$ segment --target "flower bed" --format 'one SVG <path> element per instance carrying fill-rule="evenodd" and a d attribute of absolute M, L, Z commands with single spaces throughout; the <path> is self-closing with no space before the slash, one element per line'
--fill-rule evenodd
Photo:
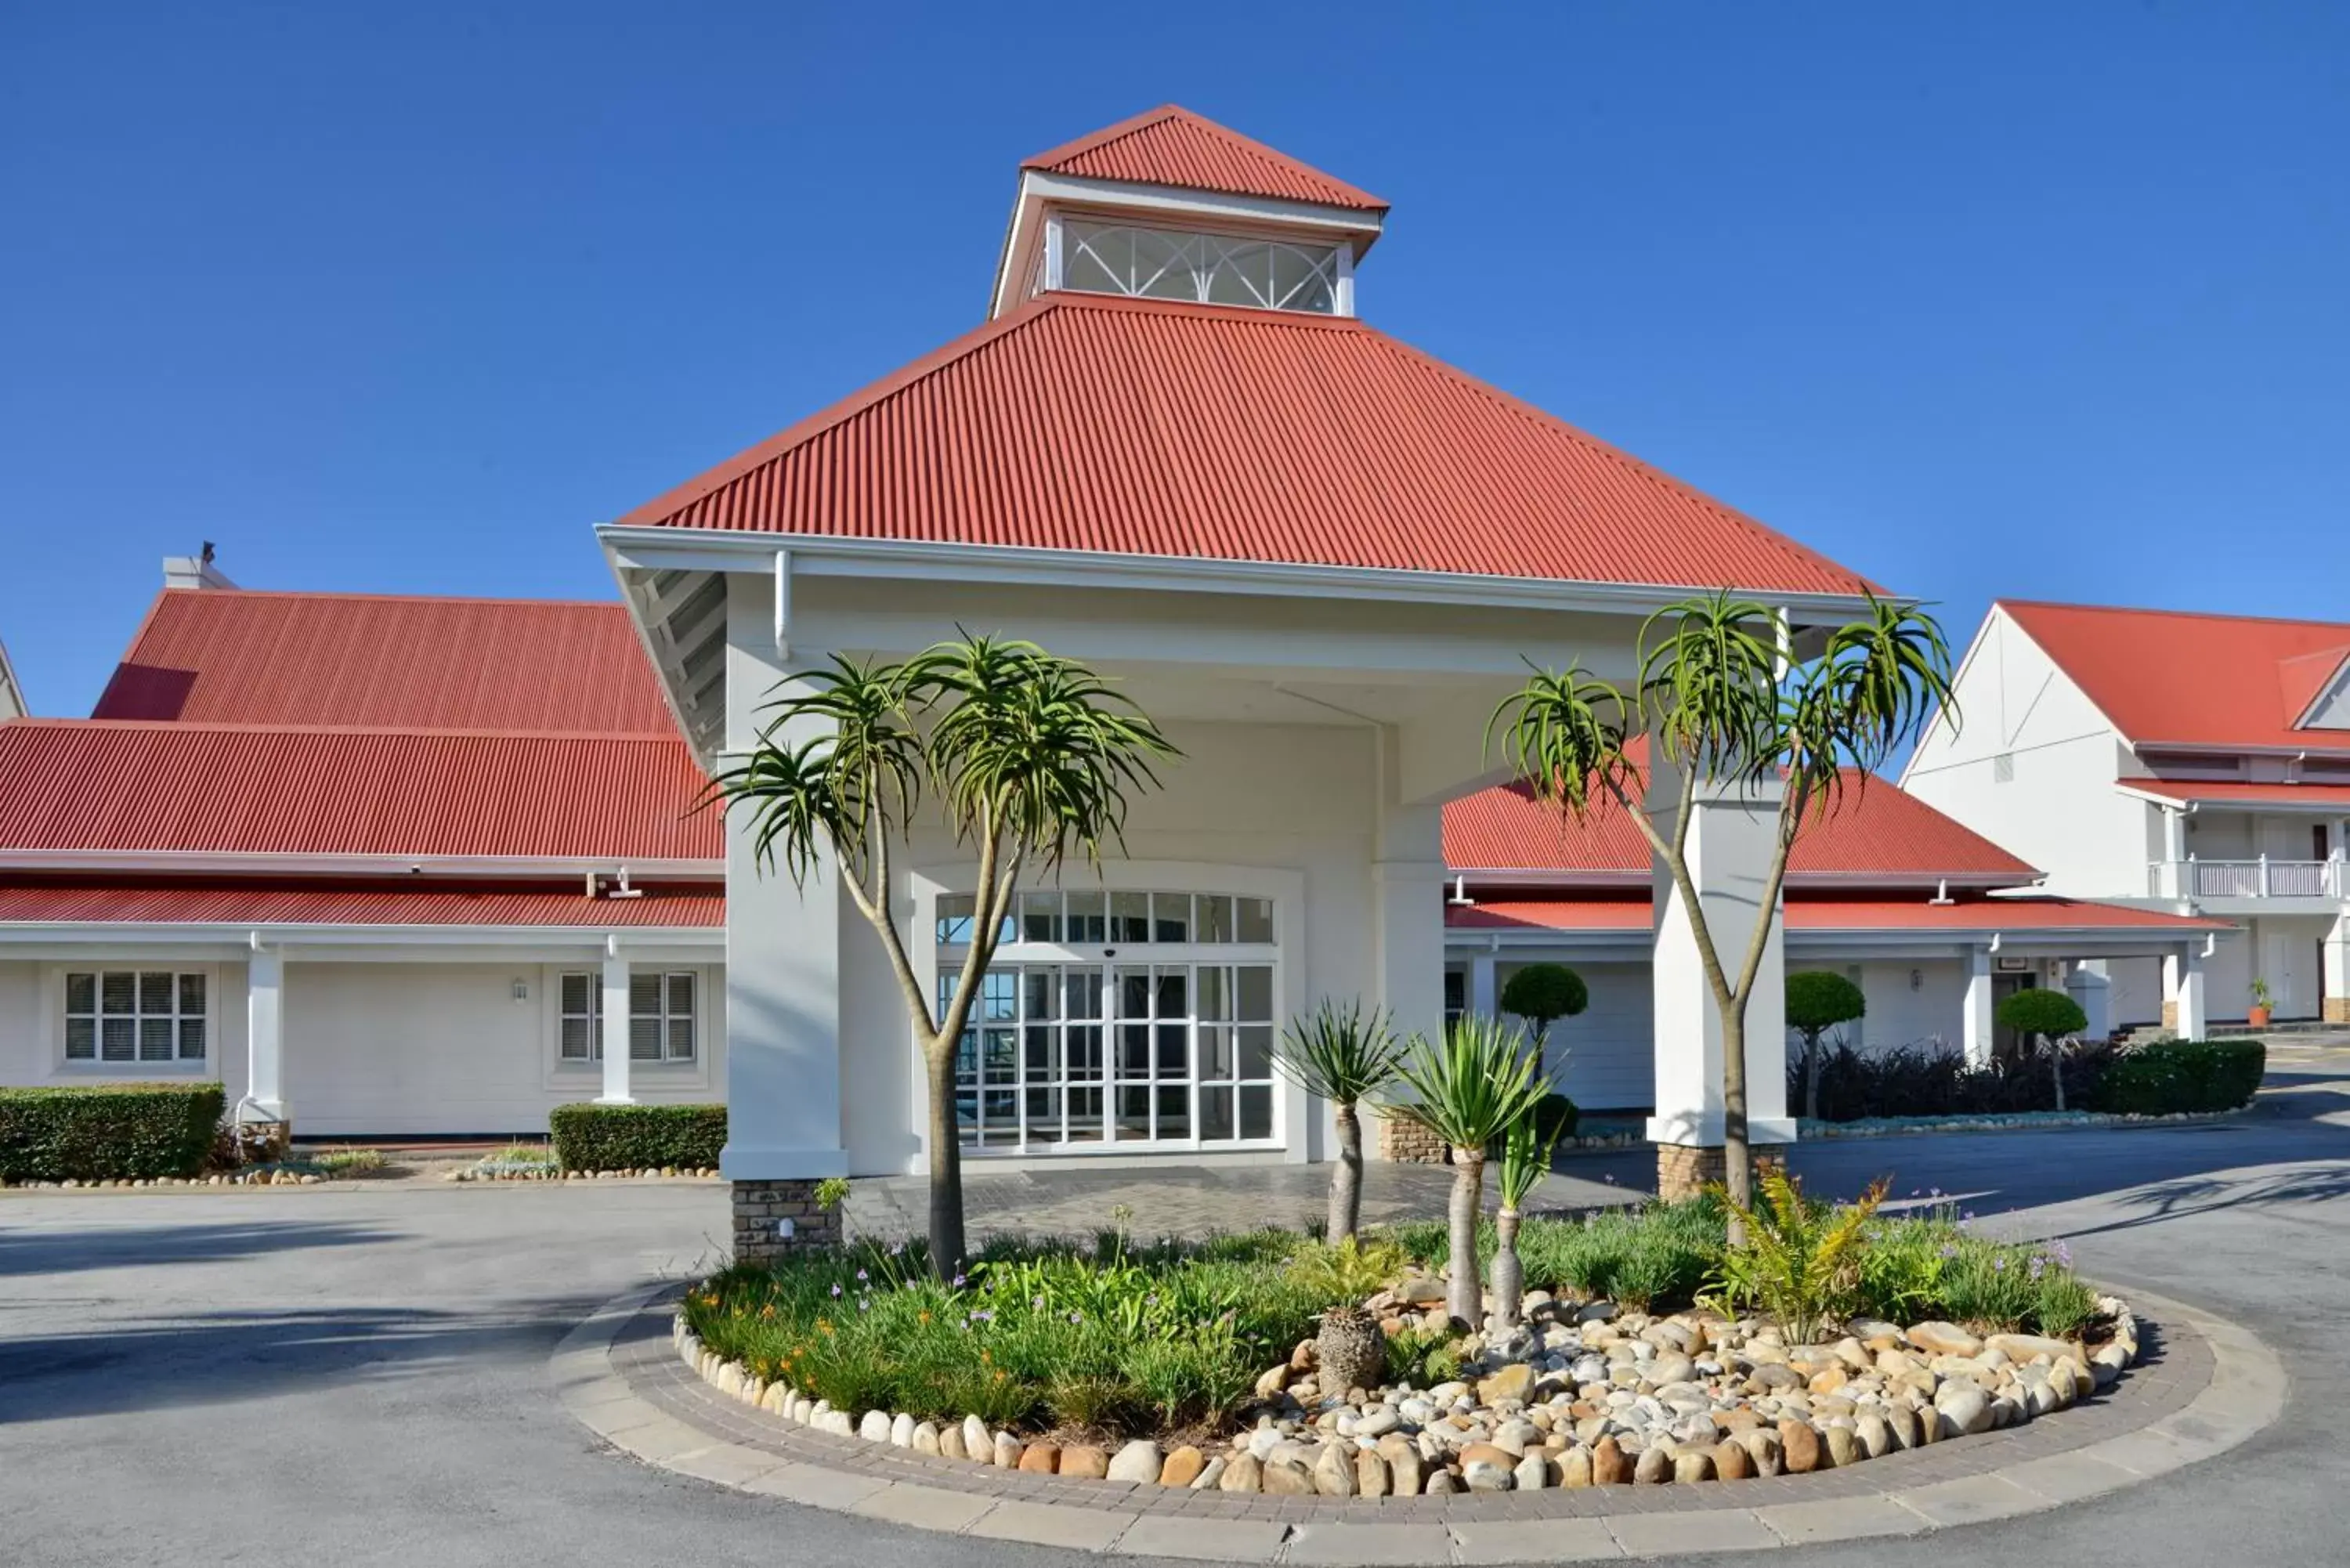
<path fill-rule="evenodd" d="M 1986 1240 L 1952 1213 L 1874 1220 L 1837 1291 L 1835 1331 L 1799 1345 L 1770 1321 L 1688 1304 L 1723 1282 L 1721 1212 L 1700 1201 L 1575 1222 L 1529 1220 L 1520 1239 L 1531 1289 L 1524 1324 L 1459 1335 L 1443 1321 L 1443 1282 L 1428 1269 L 1440 1227 L 1401 1227 L 1384 1242 L 1401 1275 L 1369 1293 L 1340 1288 L 1348 1271 L 1300 1236 L 1269 1231 L 1190 1246 L 1000 1242 L 960 1282 L 930 1280 L 916 1251 L 860 1245 L 761 1270 L 730 1270 L 688 1293 L 676 1326 L 681 1354 L 713 1384 L 791 1421 L 967 1462 L 1227 1490 L 1353 1496 L 1737 1478 L 1840 1465 L 2053 1414 L 2111 1381 L 2137 1355 L 2137 1327 L 2127 1309 L 2074 1277 L 2062 1249 Z M 1388 1352 L 1379 1387 L 1322 1388 L 1315 1331 L 1324 1307 L 1357 1303 L 1375 1315 Z"/>

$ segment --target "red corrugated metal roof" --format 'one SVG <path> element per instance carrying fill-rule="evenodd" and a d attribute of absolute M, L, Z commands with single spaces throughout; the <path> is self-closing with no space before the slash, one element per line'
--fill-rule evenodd
<path fill-rule="evenodd" d="M 723 892 L 665 890 L 633 898 L 588 898 L 581 891 L 488 887 L 368 888 L 277 884 L 0 882 L 0 924 L 145 923 L 159 924 L 456 926 L 718 929 L 724 925 Z"/>
<path fill-rule="evenodd" d="M 452 598 L 205 589 L 162 592 L 93 711 L 96 718 L 209 722 L 673 736 L 675 730 L 626 606 L 618 604 Z"/>
<path fill-rule="evenodd" d="M 2350 623 L 2287 620 L 2004 600 L 1999 606 L 2070 677 L 2128 740 L 2140 746 L 2251 747 L 2350 751 L 2350 732 L 2293 727 L 2322 683 L 2350 659 Z"/>
<path fill-rule="evenodd" d="M 2049 898 L 1965 900 L 1943 906 L 1918 900 L 1786 900 L 1785 927 L 1794 931 L 1842 931 L 1910 930 L 1958 934 L 2039 931 L 2218 930 L 2233 929 L 2226 922 L 2114 905 Z M 1574 931 L 1647 932 L 1654 925 L 1650 899 L 1643 898 L 1513 899 L 1446 908 L 1446 926 L 1458 929 L 1538 929 Z"/>
<path fill-rule="evenodd" d="M 2303 784 L 2191 781 L 2126 778 L 2119 781 L 2122 788 L 2184 802 L 2210 802 L 2215 804 L 2262 804 L 2350 811 L 2350 784 Z"/>
<path fill-rule="evenodd" d="M 1854 596 L 1874 588 L 1866 579 L 1571 426 L 1351 319 L 1065 293 L 1048 294 L 627 515 L 621 524 L 1097 552 L 1126 556 L 1484 575 L 1551 580 Z"/>
<path fill-rule="evenodd" d="M 1263 144 L 1171 103 L 1137 116 L 1030 158 L 1021 167 L 1077 177 L 1192 189 L 1385 213 L 1388 203 Z"/>
<path fill-rule="evenodd" d="M 1790 858 L 1790 877 L 1946 877 L 1991 884 L 2029 882 L 2038 875 L 2034 868 L 1883 778 L 1871 779 L 1863 789 L 1856 775 L 1832 812 L 1806 825 Z M 1596 801 L 1588 823 L 1575 823 L 1555 806 L 1539 804 L 1523 784 L 1491 788 L 1444 806 L 1443 844 L 1448 867 L 1474 877 L 1482 871 L 1504 881 L 1508 871 L 1648 875 L 1651 853 L 1635 826 L 1608 796 Z"/>
<path fill-rule="evenodd" d="M 0 850 L 74 850 L 286 855 L 719 860 L 723 855 L 721 822 L 714 811 L 688 815 L 704 781 L 687 746 L 674 739 L 358 731 L 85 721 L 18 721 L 0 725 Z"/>

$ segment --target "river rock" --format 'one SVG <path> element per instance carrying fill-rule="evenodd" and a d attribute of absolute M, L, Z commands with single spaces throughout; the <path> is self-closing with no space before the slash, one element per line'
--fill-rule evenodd
<path fill-rule="evenodd" d="M 910 1449 L 916 1423 L 910 1414 L 900 1412 L 891 1417 L 887 1436 L 889 1443 L 893 1446 L 903 1449 Z"/>
<path fill-rule="evenodd" d="M 1991 1429 L 1993 1417 L 1990 1400 L 1981 1388 L 1970 1382 L 1955 1380 L 1945 1384 L 1936 1396 L 1935 1407 L 1957 1435 L 1973 1435 Z"/>
<path fill-rule="evenodd" d="M 993 1441 L 986 1423 L 974 1414 L 966 1416 L 962 1425 L 962 1444 L 965 1455 L 973 1459 L 984 1462 L 992 1453 Z"/>
<path fill-rule="evenodd" d="M 1378 1498 L 1388 1495 L 1391 1485 L 1388 1464 L 1375 1449 L 1360 1449 L 1354 1451 L 1355 1495 L 1369 1498 Z"/>
<path fill-rule="evenodd" d="M 1219 1489 L 1222 1480 L 1230 1461 L 1226 1455 L 1210 1456 L 1202 1470 L 1189 1484 L 1189 1490 L 1207 1490 Z"/>
<path fill-rule="evenodd" d="M 1060 1476 L 1091 1480 L 1104 1479 L 1108 1475 L 1109 1456 L 1099 1448 L 1090 1445 L 1070 1445 L 1060 1451 L 1057 1471 Z"/>
<path fill-rule="evenodd" d="M 1387 1465 L 1393 1496 L 1415 1496 L 1420 1493 L 1424 1470 L 1422 1456 L 1414 1443 L 1399 1434 L 1391 1434 L 1378 1440 L 1375 1451 Z"/>
<path fill-rule="evenodd" d="M 889 1439 L 892 1425 L 890 1414 L 880 1410 L 868 1410 L 862 1417 L 858 1425 L 857 1435 L 868 1441 L 887 1443 Z"/>
<path fill-rule="evenodd" d="M 2058 1358 L 2074 1353 L 2074 1347 L 2068 1342 L 2052 1337 L 2017 1334 L 1994 1334 L 1984 1339 L 1985 1349 L 2001 1352 L 2012 1363 L 2022 1365 L 2043 1358 L 2052 1363 Z"/>
<path fill-rule="evenodd" d="M 1715 1467 L 1710 1451 L 1705 1449 L 1680 1449 L 1672 1459 L 1672 1479 L 1676 1484 L 1690 1484 L 1715 1480 Z"/>
<path fill-rule="evenodd" d="M 1728 1480 L 1750 1479 L 1755 1474 L 1754 1460 L 1747 1449 L 1737 1439 L 1723 1439 L 1711 1449 L 1714 1474 L 1718 1479 Z"/>
<path fill-rule="evenodd" d="M 1307 1467 L 1279 1457 L 1263 1466 L 1263 1490 L 1269 1495 L 1310 1496 L 1316 1494 L 1317 1490 L 1313 1471 Z"/>
<path fill-rule="evenodd" d="M 1036 1474 L 1052 1474 L 1056 1472 L 1061 1451 L 1053 1444 L 1040 1442 L 1027 1445 L 1020 1453 L 1016 1468 L 1023 1472 Z"/>
<path fill-rule="evenodd" d="M 1872 1411 L 1861 1414 L 1855 1422 L 1855 1437 L 1864 1458 L 1873 1459 L 1880 1458 L 1892 1451 L 1896 1445 L 1891 1427 L 1884 1416 Z"/>
<path fill-rule="evenodd" d="M 958 1424 L 950 1423 L 939 1430 L 937 1438 L 939 1457 L 953 1460 L 965 1460 L 969 1456 L 964 1441 L 962 1428 Z"/>
<path fill-rule="evenodd" d="M 1664 1445 L 1647 1448 L 1638 1456 L 1633 1468 L 1633 1479 L 1636 1484 L 1663 1484 L 1669 1481 L 1673 1475 L 1673 1454 Z"/>
<path fill-rule="evenodd" d="M 1347 1498 L 1355 1495 L 1357 1487 L 1354 1456 L 1356 1451 L 1349 1443 L 1335 1440 L 1324 1445 L 1316 1454 L 1312 1469 L 1315 1489 L 1320 1495 L 1334 1498 Z"/>
<path fill-rule="evenodd" d="M 1254 1456 L 1243 1450 L 1230 1459 L 1220 1479 L 1219 1490 L 1224 1492 L 1238 1493 L 1256 1493 L 1262 1490 L 1263 1466 Z"/>
<path fill-rule="evenodd" d="M 1734 1440 L 1746 1449 L 1754 1463 L 1755 1474 L 1764 1478 L 1783 1474 L 1784 1467 L 1783 1446 L 1776 1428 L 1761 1427 L 1737 1432 Z"/>
<path fill-rule="evenodd" d="M 1124 1445 L 1110 1458 L 1106 1468 L 1106 1479 L 1145 1484 L 1158 1482 L 1164 1465 L 1164 1458 L 1156 1443 L 1149 1439 L 1138 1438 Z"/>
<path fill-rule="evenodd" d="M 1558 1457 L 1559 1484 L 1562 1488 L 1581 1490 L 1594 1484 L 1592 1454 L 1590 1449 L 1578 1443 L 1562 1451 Z"/>
<path fill-rule="evenodd" d="M 1424 1495 L 1440 1495 L 1457 1494 L 1463 1490 L 1461 1483 L 1450 1470 L 1437 1469 L 1429 1474 L 1424 1490 Z"/>
<path fill-rule="evenodd" d="M 1185 1445 L 1178 1448 L 1166 1455 L 1157 1479 L 1159 1485 L 1170 1488 L 1189 1488 L 1203 1472 L 1209 1461 L 1196 1446 Z"/>
<path fill-rule="evenodd" d="M 1784 1470 L 1788 1473 L 1798 1474 L 1809 1473 L 1821 1468 L 1824 1456 L 1819 1434 L 1806 1422 L 1788 1417 L 1779 1422 L 1777 1428 Z"/>
<path fill-rule="evenodd" d="M 915 1424 L 911 1435 L 911 1449 L 917 1453 L 941 1458 L 941 1432 L 935 1424 L 925 1420 Z"/>
<path fill-rule="evenodd" d="M 1632 1480 L 1632 1465 L 1613 1435 L 1601 1436 L 1593 1446 L 1591 1462 L 1594 1485 L 1601 1486 L 1629 1484 Z"/>
<path fill-rule="evenodd" d="M 1833 1424 L 1822 1429 L 1821 1434 L 1828 1468 L 1846 1468 L 1859 1461 L 1862 1456 L 1854 1428 Z"/>
<path fill-rule="evenodd" d="M 1522 1362 L 1506 1366 L 1477 1383 L 1477 1398 L 1481 1404 L 1490 1407 L 1498 1406 L 1503 1399 L 1523 1402 L 1532 1390 L 1536 1374 L 1533 1365 Z"/>
<path fill-rule="evenodd" d="M 1971 1357 L 1980 1354 L 1983 1347 L 1983 1341 L 1954 1324 L 1944 1322 L 1930 1320 L 1911 1325 L 1905 1333 L 1909 1343 L 1930 1355 L 1947 1355 Z"/>
<path fill-rule="evenodd" d="M 1023 1443 L 1008 1432 L 999 1432 L 992 1438 L 991 1454 L 993 1467 L 1003 1469 L 1016 1469 L 1024 1452 Z"/>

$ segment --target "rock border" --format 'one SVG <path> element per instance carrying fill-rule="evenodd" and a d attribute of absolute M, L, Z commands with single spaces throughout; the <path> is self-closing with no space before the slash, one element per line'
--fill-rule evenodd
<path fill-rule="evenodd" d="M 608 1179 L 702 1179 L 714 1181 L 720 1174 L 715 1167 L 692 1167 L 632 1168 L 606 1170 L 570 1170 L 556 1168 L 500 1169 L 484 1169 L 475 1166 L 463 1166 L 442 1174 L 439 1179 L 449 1182 L 569 1182 Z"/>
<path fill-rule="evenodd" d="M 1956 1438 L 1850 1469 L 1723 1484 L 1360 1500 L 1246 1496 L 1111 1480 L 1079 1480 L 943 1460 L 905 1448 L 788 1424 L 701 1381 L 669 1344 L 672 1284 L 617 1296 L 565 1337 L 549 1366 L 566 1409 L 618 1449 L 661 1468 L 752 1493 L 936 1530 L 1107 1552 L 1235 1561 L 1495 1563 L 1742 1550 L 1927 1531 L 2042 1511 L 2136 1484 L 2236 1447 L 2278 1417 L 2287 1386 L 2282 1365 L 2254 1336 L 2230 1322 L 2135 1288 L 2130 1298 L 2158 1317 L 2169 1340 L 2129 1382 L 2131 1395 L 2089 1411 L 2074 1447 L 2049 1440 L 2067 1425 L 2056 1420 L 1995 1436 Z"/>
<path fill-rule="evenodd" d="M 2095 1130 L 2116 1128 L 2164 1127 L 2226 1122 L 2246 1116 L 2249 1106 L 2224 1111 L 2154 1114 L 2078 1111 L 2008 1113 L 1963 1116 L 1863 1118 L 1847 1123 L 1803 1118 L 1798 1125 L 1802 1141 L 1856 1140 L 1918 1135 L 1931 1135 Z"/>

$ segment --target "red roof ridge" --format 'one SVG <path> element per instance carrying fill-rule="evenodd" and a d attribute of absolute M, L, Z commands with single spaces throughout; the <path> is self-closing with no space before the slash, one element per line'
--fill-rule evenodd
<path fill-rule="evenodd" d="M 633 731 L 591 732 L 556 730 L 474 729 L 449 727 L 411 727 L 375 725 L 296 724 L 226 722 L 26 716 L 0 721 L 0 731 L 14 729 L 75 732 L 121 731 L 174 734 L 261 734 L 369 735 L 391 738 L 463 739 L 539 741 L 621 742 L 683 747 L 686 742 L 676 734 Z"/>
<path fill-rule="evenodd" d="M 1638 478 L 1700 504 L 1727 523 L 1756 534 L 1765 544 L 1783 549 L 1807 565 L 1853 577 L 1877 597 L 1890 597 L 1887 589 L 1757 519 L 1535 404 L 1482 380 L 1405 341 L 1357 322 L 1376 340 L 1454 379 L 1458 383 L 1521 417 L 1554 428 L 1595 454 L 1620 465 Z"/>
<path fill-rule="evenodd" d="M 2155 607 L 2099 604 L 2068 601 L 2001 597 L 1993 599 L 1994 607 L 2031 610 L 2039 609 L 2172 618 L 2212 622 L 2337 629 L 2350 634 L 2350 621 L 2213 611 L 2176 609 Z"/>
<path fill-rule="evenodd" d="M 1061 144 L 1022 161 L 1021 169 L 1057 171 L 1084 156 L 1172 120 L 1228 144 L 1233 151 L 1267 164 L 1282 174 L 1328 187 L 1328 194 L 1342 199 L 1321 202 L 1321 205 L 1358 206 L 1384 213 L 1391 204 L 1343 180 L 1197 112 L 1170 102 Z M 1223 189 L 1220 186 L 1182 182 L 1173 188 Z M 1245 191 L 1226 193 L 1255 194 Z"/>
<path fill-rule="evenodd" d="M 628 610 L 625 602 L 618 599 L 546 597 L 339 590 L 239 587 L 234 589 L 169 587 L 159 590 L 158 605 L 167 597 L 182 596 L 243 599 L 263 598 L 494 606 L 514 605 L 537 607 Z"/>

